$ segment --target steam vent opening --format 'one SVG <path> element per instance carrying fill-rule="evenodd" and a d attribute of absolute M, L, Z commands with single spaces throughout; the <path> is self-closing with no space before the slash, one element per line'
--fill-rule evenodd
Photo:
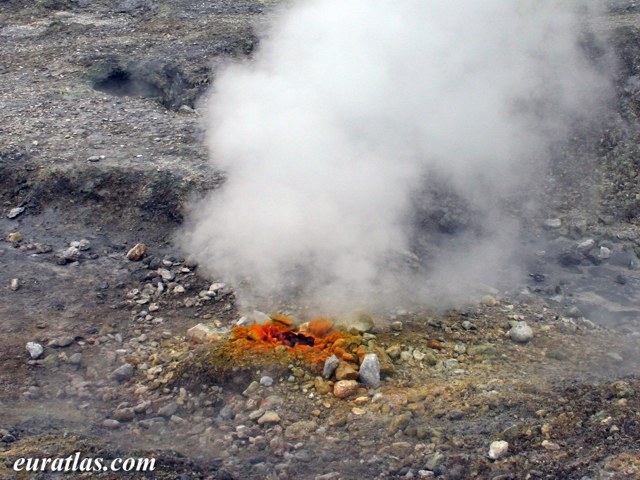
<path fill-rule="evenodd" d="M 123 69 L 113 69 L 105 76 L 95 81 L 93 84 L 94 89 L 108 94 L 121 97 L 128 96 L 134 96 L 148 98 L 163 97 L 163 91 L 156 85 L 146 80 L 136 77 L 130 72 Z"/>

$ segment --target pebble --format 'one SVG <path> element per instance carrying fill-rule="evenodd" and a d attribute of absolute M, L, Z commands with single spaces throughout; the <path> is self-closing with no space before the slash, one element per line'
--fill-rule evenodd
<path fill-rule="evenodd" d="M 68 248 L 62 252 L 62 258 L 65 260 L 70 262 L 78 260 L 80 256 L 80 252 L 79 248 L 75 247 L 70 247 Z"/>
<path fill-rule="evenodd" d="M 414 359 L 418 361 L 422 361 L 425 357 L 425 354 L 419 350 L 417 349 L 415 349 L 412 354 Z"/>
<path fill-rule="evenodd" d="M 28 342 L 26 345 L 26 349 L 30 355 L 32 359 L 36 359 L 40 357 L 43 353 L 44 352 L 44 348 L 39 343 L 33 342 Z"/>
<path fill-rule="evenodd" d="M 134 373 L 134 369 L 133 365 L 129 363 L 125 363 L 116 369 L 111 373 L 111 378 L 119 382 L 123 382 L 130 379 Z"/>
<path fill-rule="evenodd" d="M 323 370 L 323 378 L 329 379 L 333 375 L 340 363 L 339 359 L 334 355 L 332 355 L 326 359 Z"/>
<path fill-rule="evenodd" d="M 82 357 L 82 353 L 78 352 L 73 354 L 69 357 L 69 362 L 72 364 L 77 365 L 81 364 L 83 356 Z"/>
<path fill-rule="evenodd" d="M 7 218 L 12 219 L 14 219 L 25 211 L 25 208 L 23 207 L 14 207 L 16 208 L 12 208 L 7 215 Z"/>
<path fill-rule="evenodd" d="M 342 380 L 337 382 L 334 386 L 334 396 L 338 398 L 346 398 L 356 393 L 360 385 L 357 381 L 353 380 Z"/>
<path fill-rule="evenodd" d="M 103 427 L 110 429 L 115 429 L 119 428 L 121 424 L 118 420 L 112 419 L 107 419 L 102 422 Z"/>
<path fill-rule="evenodd" d="M 10 289 L 13 291 L 17 291 L 20 287 L 19 279 L 17 278 L 12 278 L 10 284 Z"/>
<path fill-rule="evenodd" d="M 495 441 L 490 444 L 489 455 L 488 453 L 490 459 L 495 460 L 502 458 L 506 456 L 509 446 L 508 442 L 500 440 L 502 441 Z"/>
<path fill-rule="evenodd" d="M 161 268 L 157 270 L 157 272 L 165 281 L 169 282 L 175 279 L 175 274 L 169 270 Z"/>
<path fill-rule="evenodd" d="M 62 336 L 53 339 L 49 341 L 48 346 L 62 348 L 70 346 L 74 341 L 74 338 L 71 336 Z"/>
<path fill-rule="evenodd" d="M 127 252 L 126 256 L 129 260 L 133 261 L 137 261 L 141 260 L 144 256 L 147 250 L 146 244 L 142 243 L 138 243 Z"/>
<path fill-rule="evenodd" d="M 509 334 L 510 338 L 517 343 L 528 343 L 533 337 L 533 332 L 530 326 L 524 321 L 519 321 L 510 329 Z"/>
<path fill-rule="evenodd" d="M 578 244 L 577 246 L 577 250 L 581 253 L 586 255 L 595 245 L 595 241 L 592 239 L 586 239 Z"/>
<path fill-rule="evenodd" d="M 561 219 L 557 218 L 549 218 L 544 221 L 544 227 L 548 229 L 556 229 L 561 227 L 562 223 Z"/>
<path fill-rule="evenodd" d="M 113 414 L 113 418 L 116 420 L 121 421 L 130 421 L 134 419 L 136 415 L 133 409 L 134 408 L 124 408 L 116 410 Z"/>
<path fill-rule="evenodd" d="M 465 320 L 462 324 L 463 329 L 468 331 L 471 330 L 477 330 L 477 328 L 474 324 L 467 320 Z"/>
<path fill-rule="evenodd" d="M 260 380 L 260 384 L 263 386 L 268 387 L 272 386 L 274 382 L 273 378 L 269 376 L 262 376 Z"/>
<path fill-rule="evenodd" d="M 402 331 L 403 327 L 403 323 L 400 321 L 395 321 L 391 323 L 391 329 L 394 331 L 398 332 Z"/>
<path fill-rule="evenodd" d="M 361 383 L 368 387 L 375 388 L 379 387 L 380 383 L 380 362 L 378 356 L 374 353 L 366 354 L 360 366 L 359 377 Z"/>
<path fill-rule="evenodd" d="M 273 411 L 269 410 L 271 411 L 267 411 L 258 419 L 258 423 L 259 425 L 268 424 L 274 424 L 279 423 L 281 419 L 277 413 L 277 412 Z"/>
<path fill-rule="evenodd" d="M 178 405 L 174 402 L 171 402 L 158 409 L 157 415 L 166 418 L 170 417 L 176 413 L 178 409 Z"/>

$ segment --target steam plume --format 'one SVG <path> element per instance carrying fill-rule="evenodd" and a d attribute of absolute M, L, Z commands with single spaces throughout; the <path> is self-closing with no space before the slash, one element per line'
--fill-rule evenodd
<path fill-rule="evenodd" d="M 274 295 L 291 285 L 323 302 L 357 306 L 410 298 L 420 302 L 457 301 L 475 281 L 492 282 L 509 258 L 515 224 L 502 209 L 506 198 L 517 196 L 545 166 L 549 147 L 565 137 L 575 121 L 597 110 L 607 84 L 579 47 L 579 14 L 558 2 L 495 0 L 459 2 L 432 0 L 304 0 L 282 10 L 252 61 L 229 65 L 217 77 L 207 105 L 207 129 L 212 162 L 228 172 L 228 182 L 194 209 L 189 235 L 189 250 L 214 274 L 237 284 L 245 278 L 255 294 Z M 421 239 L 416 214 L 416 199 L 436 207 L 441 189 L 473 218 L 464 228 Z M 407 251 L 418 253 L 407 267 Z"/>

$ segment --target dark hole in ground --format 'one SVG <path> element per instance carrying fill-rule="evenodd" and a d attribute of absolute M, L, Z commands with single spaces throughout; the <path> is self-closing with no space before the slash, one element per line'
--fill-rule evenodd
<path fill-rule="evenodd" d="M 163 90 L 154 84 L 143 79 L 137 78 L 127 71 L 119 69 L 114 69 L 107 76 L 94 82 L 93 89 L 112 95 L 119 96 L 137 96 L 146 98 L 163 97 Z"/>

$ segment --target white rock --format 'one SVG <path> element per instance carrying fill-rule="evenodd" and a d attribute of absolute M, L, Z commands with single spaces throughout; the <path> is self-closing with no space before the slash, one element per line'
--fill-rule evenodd
<path fill-rule="evenodd" d="M 413 358 L 418 361 L 422 361 L 425 357 L 425 354 L 419 350 L 417 349 L 413 351 Z"/>
<path fill-rule="evenodd" d="M 28 342 L 26 345 L 26 349 L 30 355 L 32 359 L 36 359 L 40 357 L 44 351 L 44 348 L 39 343 L 33 342 Z"/>
<path fill-rule="evenodd" d="M 16 291 L 20 288 L 19 279 L 17 278 L 12 278 L 10 284 L 10 288 L 12 291 Z"/>
<path fill-rule="evenodd" d="M 25 208 L 23 207 L 14 207 L 16 208 L 12 208 L 7 215 L 7 218 L 11 219 L 15 218 L 21 214 L 25 211 Z"/>
<path fill-rule="evenodd" d="M 495 441 L 490 444 L 489 455 L 489 459 L 496 460 L 504 457 L 507 453 L 509 445 L 507 441 Z"/>
<path fill-rule="evenodd" d="M 519 321 L 509 332 L 510 337 L 514 342 L 521 343 L 526 343 L 530 341 L 533 337 L 533 332 L 530 326 L 524 321 Z"/>
<path fill-rule="evenodd" d="M 562 224 L 562 223 L 561 219 L 557 218 L 550 218 L 544 221 L 544 227 L 549 229 L 553 229 L 560 228 Z"/>

